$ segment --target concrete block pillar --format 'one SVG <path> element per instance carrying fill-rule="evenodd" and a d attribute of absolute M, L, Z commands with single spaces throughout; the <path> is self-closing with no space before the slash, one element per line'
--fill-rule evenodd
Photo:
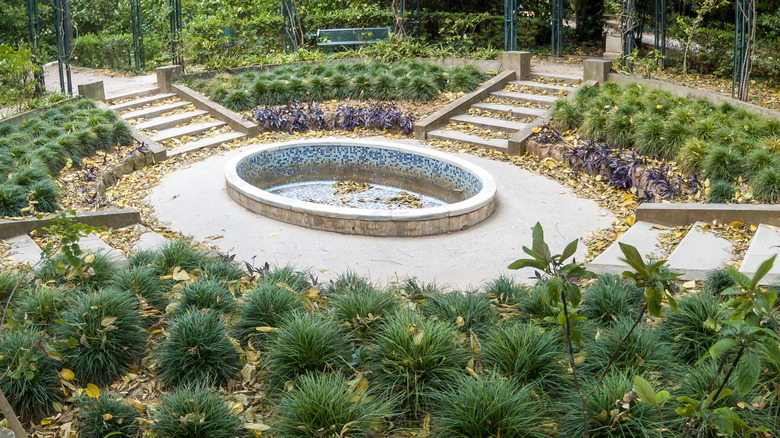
<path fill-rule="evenodd" d="M 162 93 L 171 93 L 171 85 L 180 80 L 182 75 L 182 67 L 179 65 L 170 65 L 172 66 L 161 67 L 156 69 L 157 83 L 158 87 Z"/>
<path fill-rule="evenodd" d="M 96 101 L 101 101 L 105 102 L 105 93 L 103 80 L 91 83 L 78 85 L 78 92 L 79 96 Z"/>
<path fill-rule="evenodd" d="M 530 72 L 531 52 L 513 51 L 504 51 L 502 54 L 502 70 L 513 70 L 516 72 L 517 80 L 524 80 L 528 78 Z"/>
<path fill-rule="evenodd" d="M 596 59 L 588 59 L 584 61 L 583 74 L 583 80 L 586 81 L 591 80 L 596 81 L 601 84 L 605 82 L 612 66 L 612 60 Z"/>

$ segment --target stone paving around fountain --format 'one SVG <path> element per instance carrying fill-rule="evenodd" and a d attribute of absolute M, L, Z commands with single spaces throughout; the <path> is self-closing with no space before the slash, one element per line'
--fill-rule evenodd
<path fill-rule="evenodd" d="M 257 265 L 267 262 L 279 265 L 289 264 L 318 273 L 321 281 L 333 278 L 342 272 L 351 271 L 368 276 L 381 284 L 411 276 L 460 289 L 475 288 L 501 274 L 517 274 L 518 280 L 525 281 L 532 271 L 509 272 L 506 265 L 523 256 L 522 247 L 531 243 L 531 229 L 538 220 L 543 225 L 546 239 L 553 251 L 560 251 L 569 241 L 610 225 L 615 218 L 610 212 L 598 206 L 595 201 L 577 198 L 570 190 L 553 181 L 506 163 L 483 159 L 466 154 L 458 154 L 461 158 L 481 166 L 495 177 L 498 185 L 498 201 L 496 210 L 490 218 L 466 231 L 427 237 L 369 237 L 314 230 L 280 222 L 250 212 L 231 200 L 225 190 L 224 165 L 243 149 L 238 149 L 197 163 L 169 175 L 151 192 L 150 199 L 158 219 L 169 222 L 171 228 L 217 246 L 224 252 L 237 255 L 237 259 L 250 260 L 254 257 Z M 587 250 L 582 243 L 576 258 L 582 260 Z M 409 143 L 420 144 L 413 140 L 404 140 Z"/>

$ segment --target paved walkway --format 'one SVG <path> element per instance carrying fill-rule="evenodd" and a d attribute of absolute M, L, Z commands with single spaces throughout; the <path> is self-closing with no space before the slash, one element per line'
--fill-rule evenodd
<path fill-rule="evenodd" d="M 96 70 L 78 67 L 71 67 L 71 74 L 73 96 L 78 95 L 78 85 L 99 81 L 103 80 L 106 96 L 108 97 L 121 94 L 138 89 L 150 88 L 156 84 L 156 74 L 151 74 L 135 76 L 118 73 L 107 70 Z M 50 92 L 61 92 L 58 67 L 55 61 L 44 66 L 46 88 Z"/>
<path fill-rule="evenodd" d="M 349 270 L 365 275 L 382 284 L 408 276 L 460 288 L 477 287 L 501 274 L 518 274 L 505 268 L 509 263 L 523 256 L 522 247 L 531 244 L 531 229 L 537 221 L 542 223 L 552 250 L 561 251 L 566 243 L 599 228 L 610 226 L 614 218 L 612 214 L 600 208 L 594 201 L 576 198 L 570 190 L 553 181 L 506 163 L 483 159 L 466 154 L 459 154 L 462 158 L 480 165 L 496 178 L 498 185 L 498 207 L 490 218 L 466 231 L 437 236 L 400 238 L 357 236 L 314 230 L 280 222 L 252 213 L 232 201 L 225 191 L 224 164 L 241 149 L 201 161 L 169 175 L 151 193 L 150 200 L 159 219 L 170 223 L 171 228 L 207 242 L 210 236 L 223 236 L 212 241 L 222 250 L 237 254 L 237 258 L 248 260 L 257 255 L 256 263 L 291 264 L 303 269 L 309 269 L 322 280 L 331 278 Z M 582 260 L 586 248 L 581 244 L 578 258 Z M 532 272 L 522 272 L 517 279 L 527 278 Z"/>

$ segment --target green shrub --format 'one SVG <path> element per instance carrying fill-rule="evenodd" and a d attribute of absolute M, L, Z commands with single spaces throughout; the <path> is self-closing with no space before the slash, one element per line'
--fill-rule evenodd
<path fill-rule="evenodd" d="M 165 294 L 166 289 L 159 277 L 151 267 L 145 266 L 140 266 L 120 270 L 113 279 L 113 287 L 120 290 L 142 297 L 146 302 L 149 305 L 160 311 L 164 311 L 169 302 Z"/>
<path fill-rule="evenodd" d="M 411 416 L 417 418 L 432 410 L 434 391 L 443 389 L 456 382 L 465 371 L 464 366 L 468 356 L 466 350 L 454 340 L 455 325 L 441 321 L 430 319 L 413 312 L 401 312 L 387 319 L 378 334 L 372 357 L 372 365 L 377 383 L 390 393 L 396 395 L 400 398 L 402 408 Z"/>
<path fill-rule="evenodd" d="M 705 177 L 713 181 L 719 180 L 732 181 L 736 180 L 743 172 L 744 160 L 739 154 L 723 146 L 711 147 L 704 160 L 703 167 Z"/>
<path fill-rule="evenodd" d="M 104 288 L 96 292 L 80 296 L 75 305 L 64 312 L 62 318 L 66 322 L 56 326 L 62 339 L 74 338 L 80 341 L 75 347 L 64 351 L 67 366 L 73 370 L 77 378 L 83 382 L 104 386 L 126 373 L 130 366 L 139 360 L 145 345 L 145 337 L 141 325 L 141 318 L 138 307 L 138 301 L 131 294 L 108 288 Z"/>
<path fill-rule="evenodd" d="M 159 352 L 158 376 L 161 383 L 168 388 L 205 382 L 220 385 L 227 383 L 240 369 L 239 355 L 228 338 L 227 330 L 219 312 L 205 310 L 193 310 L 176 317 L 168 331 L 168 335 Z"/>
<path fill-rule="evenodd" d="M 429 79 L 423 76 L 414 75 L 410 77 L 410 79 L 404 91 L 405 97 L 413 101 L 427 101 L 433 99 L 438 94 L 438 90 L 435 84 Z"/>
<path fill-rule="evenodd" d="M 673 159 L 678 155 L 681 148 L 692 132 L 688 124 L 678 121 L 674 121 L 670 123 L 666 123 L 662 141 L 656 146 L 656 153 L 658 158 L 667 159 Z"/>
<path fill-rule="evenodd" d="M 590 320 L 594 320 L 602 324 L 609 324 L 625 317 L 635 317 L 638 313 L 638 305 L 642 302 L 643 291 L 627 280 L 619 276 L 607 274 L 601 276 L 584 291 L 581 314 Z"/>
<path fill-rule="evenodd" d="M 350 82 L 348 77 L 342 73 L 336 73 L 330 78 L 329 91 L 331 98 L 341 100 L 348 98 L 350 93 Z"/>
<path fill-rule="evenodd" d="M 546 419 L 542 401 L 538 399 L 530 386 L 520 387 L 512 380 L 490 374 L 477 379 L 466 377 L 462 378 L 445 390 L 437 394 L 438 408 L 433 420 L 433 427 L 438 438 L 475 437 L 495 437 L 516 438 L 549 436 L 543 428 Z"/>
<path fill-rule="evenodd" d="M 548 317 L 556 317 L 561 312 L 557 307 L 553 305 L 549 298 L 549 294 L 547 288 L 547 280 L 541 280 L 531 287 L 526 297 L 522 298 L 519 305 L 519 310 L 530 318 L 542 322 Z"/>
<path fill-rule="evenodd" d="M 392 412 L 391 406 L 392 400 L 387 400 L 370 387 L 366 389 L 355 388 L 353 384 L 341 375 L 328 373 L 304 375 L 289 392 L 285 392 L 279 401 L 276 420 L 273 429 L 273 435 L 283 438 L 311 437 L 316 438 L 327 436 L 371 437 L 378 436 L 377 429 L 384 417 L 390 416 Z"/>
<path fill-rule="evenodd" d="M 178 312 L 183 313 L 189 311 L 196 310 L 209 309 L 221 314 L 228 314 L 234 312 L 236 307 L 233 297 L 227 285 L 217 280 L 207 279 L 199 279 L 189 284 L 181 290 L 182 297 L 181 298 Z"/>
<path fill-rule="evenodd" d="M 599 140 L 604 138 L 606 126 L 608 122 L 608 116 L 600 109 L 594 109 L 587 112 L 583 120 L 581 131 L 588 137 L 595 140 Z"/>
<path fill-rule="evenodd" d="M 440 287 L 434 282 L 427 283 L 421 282 L 415 277 L 405 278 L 402 284 L 401 289 L 402 294 L 411 301 L 416 302 L 426 299 L 428 295 L 439 293 L 444 293 L 444 289 Z"/>
<path fill-rule="evenodd" d="M 780 168 L 773 167 L 771 168 L 767 168 L 758 173 L 755 179 L 753 190 L 754 197 L 758 200 L 763 202 L 774 203 L 780 200 Z"/>
<path fill-rule="evenodd" d="M 471 331 L 479 332 L 494 324 L 497 320 L 497 315 L 491 308 L 490 302 L 488 297 L 478 292 L 467 292 L 463 293 L 456 291 L 448 293 L 435 293 L 429 294 L 420 306 L 421 313 L 427 317 L 432 317 L 442 321 L 456 325 L 457 329 L 466 333 Z"/>
<path fill-rule="evenodd" d="M 17 318 L 23 318 L 25 322 L 44 329 L 52 325 L 66 306 L 66 296 L 61 289 L 51 287 L 44 285 L 38 285 L 36 288 L 25 293 L 16 301 L 14 308 L 14 313 Z"/>
<path fill-rule="evenodd" d="M 266 360 L 271 383 L 277 388 L 281 388 L 287 382 L 292 381 L 307 373 L 340 370 L 345 364 L 347 359 L 350 355 L 350 337 L 332 320 L 320 314 L 299 311 L 290 314 L 284 319 L 279 330 L 273 337 Z"/>
<path fill-rule="evenodd" d="M 171 394 L 160 396 L 160 403 L 152 413 L 153 424 L 151 430 L 156 436 L 170 438 L 233 438 L 246 435 L 242 428 L 242 420 L 229 406 L 225 397 L 215 390 L 205 385 L 193 385 L 177 388 Z"/>
<path fill-rule="evenodd" d="M 499 304 L 515 305 L 528 296 L 528 290 L 518 283 L 514 278 L 503 275 L 500 275 L 497 279 L 492 280 L 485 285 L 484 294 L 492 300 L 496 300 Z"/>
<path fill-rule="evenodd" d="M 84 398 L 81 403 L 81 411 L 79 415 L 79 436 L 85 438 L 102 438 L 109 436 L 120 438 L 131 438 L 136 436 L 140 428 L 136 421 L 138 415 L 134 407 L 126 402 L 103 393 L 98 399 Z"/>
<path fill-rule="evenodd" d="M 369 288 L 374 289 L 374 287 L 368 278 L 350 271 L 338 275 L 339 276 L 326 288 L 326 295 L 334 297 L 343 294 L 355 291 L 361 291 Z"/>
<path fill-rule="evenodd" d="M 297 294 L 286 288 L 278 286 L 273 283 L 262 283 L 245 295 L 244 301 L 239 310 L 239 317 L 234 326 L 235 337 L 244 344 L 251 343 L 255 348 L 262 347 L 258 343 L 263 341 L 271 330 L 263 331 L 258 330 L 259 327 L 278 328 L 283 320 L 292 312 L 303 309 L 303 304 Z"/>
<path fill-rule="evenodd" d="M 112 123 L 111 127 L 112 143 L 124 146 L 129 146 L 133 144 L 134 140 L 132 133 L 126 122 L 121 120 L 117 120 Z"/>
<path fill-rule="evenodd" d="M 609 141 L 620 147 L 627 147 L 633 142 L 635 126 L 633 122 L 633 117 L 635 117 L 637 109 L 633 106 L 624 104 L 615 111 L 607 120 L 604 130 L 604 134 Z"/>
<path fill-rule="evenodd" d="M 398 308 L 398 303 L 391 294 L 368 285 L 364 286 L 357 286 L 335 296 L 330 304 L 336 320 L 343 322 L 359 336 L 364 338 L 370 336 L 383 324 L 386 317 Z"/>
<path fill-rule="evenodd" d="M 706 117 L 695 122 L 692 127 L 694 135 L 699 138 L 703 140 L 710 140 L 714 139 L 714 134 L 722 122 L 716 117 Z"/>
<path fill-rule="evenodd" d="M 552 394 L 563 389 L 568 382 L 562 362 L 564 352 L 563 347 L 558 336 L 550 331 L 545 331 L 533 324 L 511 323 L 505 325 L 497 326 L 486 332 L 482 339 L 482 354 L 481 359 L 484 365 L 522 385 L 538 385 L 546 392 Z"/>
<path fill-rule="evenodd" d="M 58 364 L 46 355 L 40 348 L 34 348 L 43 334 L 34 332 L 4 331 L 0 340 L 0 366 L 4 374 L 8 369 L 8 374 L 0 379 L 0 388 L 17 414 L 25 418 L 40 418 L 46 416 L 54 403 L 60 401 L 63 397 L 56 368 Z"/>
<path fill-rule="evenodd" d="M 721 303 L 718 298 L 707 292 L 698 293 L 684 296 L 678 299 L 678 308 L 676 312 L 667 311 L 659 326 L 665 338 L 671 340 L 672 347 L 678 358 L 686 363 L 693 364 L 704 356 L 714 342 L 718 339 L 719 335 L 715 325 L 723 321 L 723 317 L 720 313 Z"/>
<path fill-rule="evenodd" d="M 731 182 L 719 180 L 714 182 L 710 185 L 706 200 L 707 203 L 728 203 L 732 201 L 735 195 L 736 190 Z"/>

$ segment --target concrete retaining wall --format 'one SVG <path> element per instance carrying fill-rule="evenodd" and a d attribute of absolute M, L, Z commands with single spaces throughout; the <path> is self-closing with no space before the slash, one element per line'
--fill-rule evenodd
<path fill-rule="evenodd" d="M 49 109 L 64 104 L 76 102 L 82 98 L 77 96 L 75 97 L 67 98 L 62 101 L 21 113 L 0 119 L 0 123 L 4 124 L 6 123 L 18 126 L 29 120 L 34 118 Z"/>
<path fill-rule="evenodd" d="M 702 204 L 682 203 L 678 204 L 656 203 L 642 204 L 636 209 L 636 220 L 650 222 L 672 227 L 692 224 L 698 221 L 709 222 L 716 221 L 727 224 L 736 221 L 746 224 L 765 224 L 775 226 L 780 226 L 780 205 L 756 204 Z"/>
<path fill-rule="evenodd" d="M 69 218 L 73 218 L 77 222 L 96 227 L 101 227 L 120 228 L 140 223 L 140 215 L 138 211 L 131 209 L 111 209 L 107 210 L 83 212 L 77 212 L 75 217 L 68 215 Z M 33 231 L 41 232 L 43 228 L 51 226 L 51 219 L 57 215 L 50 215 L 40 219 L 33 218 L 18 220 L 0 220 L 0 239 L 6 239 L 11 237 L 29 233 Z"/>
<path fill-rule="evenodd" d="M 260 129 L 258 125 L 245 119 L 221 105 L 212 101 L 205 96 L 186 86 L 179 84 L 171 84 L 171 91 L 177 94 L 180 99 L 191 102 L 193 105 L 202 110 L 208 111 L 212 116 L 218 120 L 226 122 L 233 130 L 247 134 L 248 138 L 258 136 Z"/>

